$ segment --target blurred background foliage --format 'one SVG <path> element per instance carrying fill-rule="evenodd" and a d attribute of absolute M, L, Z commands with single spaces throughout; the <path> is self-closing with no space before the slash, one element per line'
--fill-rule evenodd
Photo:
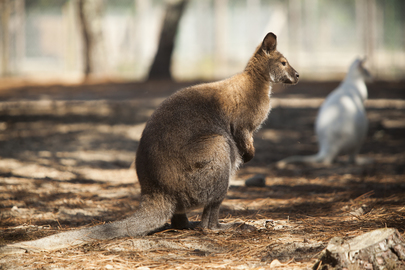
<path fill-rule="evenodd" d="M 6 77 L 80 79 L 85 75 L 135 80 L 146 80 L 149 76 L 149 72 L 160 44 L 167 38 L 162 31 L 164 24 L 170 29 L 170 14 L 174 14 L 172 7 L 180 2 L 185 2 L 184 10 L 178 10 L 179 24 L 173 23 L 175 30 L 173 51 L 162 45 L 163 55 L 169 54 L 170 77 L 176 80 L 210 80 L 224 78 L 242 70 L 254 50 L 266 33 L 272 31 L 278 36 L 279 49 L 299 72 L 304 80 L 333 80 L 342 78 L 352 60 L 358 56 L 367 56 L 369 67 L 377 80 L 401 80 L 405 78 L 405 1 L 399 0 L 181 0 L 0 0 L 1 27 L 0 76 Z M 85 31 L 92 40 L 86 45 Z M 90 70 L 86 69 L 86 60 L 90 66 Z"/>

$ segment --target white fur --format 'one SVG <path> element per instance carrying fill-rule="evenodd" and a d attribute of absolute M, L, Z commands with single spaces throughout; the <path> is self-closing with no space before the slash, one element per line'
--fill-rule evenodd
<path fill-rule="evenodd" d="M 274 83 L 275 82 L 275 78 L 273 74 L 271 72 L 270 75 L 270 81 Z"/>
<path fill-rule="evenodd" d="M 316 122 L 315 129 L 318 139 L 319 151 L 317 154 L 309 156 L 295 156 L 289 157 L 278 162 L 277 166 L 281 168 L 288 163 L 296 162 L 313 163 L 322 163 L 326 165 L 331 164 L 338 154 L 348 154 L 351 162 L 356 162 L 356 157 L 365 138 L 368 128 L 368 123 L 364 103 L 367 98 L 367 89 L 365 81 L 371 77 L 367 70 L 361 67 L 363 60 L 356 59 L 351 65 L 345 78 L 338 88 L 329 94 L 320 108 Z"/>

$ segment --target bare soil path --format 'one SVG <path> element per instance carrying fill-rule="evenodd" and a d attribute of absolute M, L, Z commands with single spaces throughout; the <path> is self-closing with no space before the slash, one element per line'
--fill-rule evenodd
<path fill-rule="evenodd" d="M 255 137 L 256 155 L 252 161 L 244 165 L 234 179 L 221 209 L 221 219 L 225 222 L 240 220 L 256 226 L 258 231 L 247 233 L 234 231 L 216 232 L 205 230 L 166 231 L 141 238 L 116 239 L 53 252 L 0 255 L 0 269 L 137 269 L 174 269 L 203 269 L 207 268 L 244 269 L 304 269 L 312 266 L 318 253 L 322 251 L 332 237 L 337 236 L 347 239 L 378 228 L 394 227 L 403 235 L 405 230 L 405 83 L 376 82 L 370 85 L 367 109 L 370 127 L 361 155 L 376 160 L 373 164 L 362 166 L 346 164 L 344 157 L 330 167 L 291 165 L 282 170 L 275 167 L 274 162 L 291 155 L 316 153 L 317 147 L 313 126 L 318 108 L 325 96 L 337 86 L 337 82 L 314 83 L 301 82 L 295 87 L 274 89 L 273 108 L 268 120 Z M 134 169 L 130 169 L 144 124 L 161 101 L 176 90 L 189 84 L 165 82 L 141 83 L 97 82 L 84 85 L 34 84 L 0 81 L 0 245 L 38 238 L 65 230 L 84 227 L 120 219 L 134 212 L 138 204 L 140 190 Z M 257 174 L 264 174 L 266 181 L 266 187 L 245 187 L 243 181 Z M 200 220 L 201 209 L 189 214 L 190 220 Z"/>

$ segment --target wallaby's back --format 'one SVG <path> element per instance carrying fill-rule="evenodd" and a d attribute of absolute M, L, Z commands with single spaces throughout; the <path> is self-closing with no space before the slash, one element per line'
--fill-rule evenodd
<path fill-rule="evenodd" d="M 227 188 L 229 175 L 236 169 L 240 160 L 238 150 L 230 134 L 230 121 L 226 117 L 218 101 L 213 94 L 214 90 L 210 84 L 202 86 L 187 88 L 178 92 L 164 101 L 151 117 L 145 128 L 137 151 L 136 168 L 139 180 L 142 187 L 142 194 L 153 194 L 161 192 L 175 201 L 177 213 L 190 208 L 202 206 L 217 197 L 222 198 L 223 189 Z"/>

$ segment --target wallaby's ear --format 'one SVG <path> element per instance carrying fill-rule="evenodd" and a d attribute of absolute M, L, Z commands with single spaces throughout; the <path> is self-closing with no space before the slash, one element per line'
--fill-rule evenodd
<path fill-rule="evenodd" d="M 266 52 L 268 53 L 275 50 L 277 46 L 277 39 L 276 35 L 271 32 L 270 31 L 265 37 L 262 43 L 262 49 Z"/>
<path fill-rule="evenodd" d="M 357 59 L 359 68 L 360 67 L 364 67 L 366 60 L 366 56 L 362 57 L 358 57 Z"/>

